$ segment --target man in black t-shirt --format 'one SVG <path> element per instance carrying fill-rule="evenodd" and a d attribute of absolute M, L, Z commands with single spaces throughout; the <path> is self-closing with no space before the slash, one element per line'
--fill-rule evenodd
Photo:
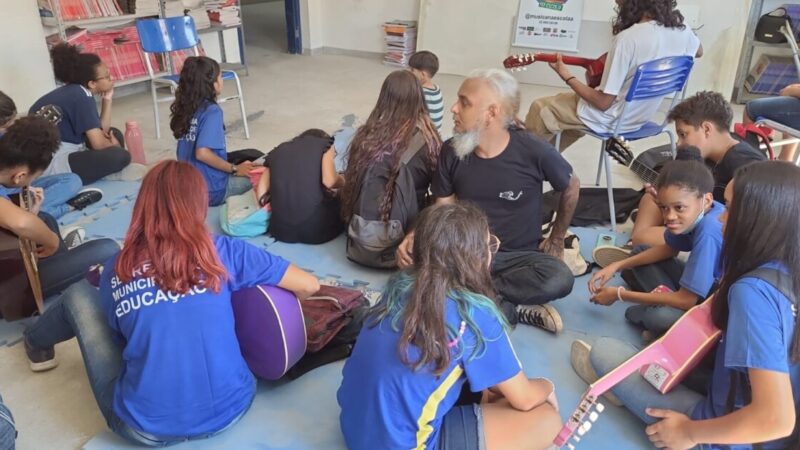
<path fill-rule="evenodd" d="M 703 91 L 681 102 L 668 114 L 668 119 L 675 122 L 679 147 L 696 147 L 711 170 L 714 178 L 714 200 L 724 204 L 724 190 L 739 168 L 750 163 L 767 159 L 765 154 L 746 143 L 735 138 L 730 132 L 733 119 L 733 112 L 728 102 L 717 92 Z M 655 246 L 664 244 L 664 226 L 660 209 L 651 195 L 644 195 L 639 205 L 639 209 L 630 241 L 634 245 L 646 245 Z"/>
<path fill-rule="evenodd" d="M 512 323 L 516 320 L 558 333 L 563 325 L 558 312 L 546 302 L 564 297 L 571 292 L 574 280 L 569 268 L 562 262 L 564 237 L 578 199 L 579 183 L 570 166 L 553 146 L 517 126 L 516 117 L 519 107 L 519 92 L 516 80 L 507 73 L 499 70 L 487 70 L 476 74 L 463 82 L 458 94 L 458 101 L 452 108 L 456 135 L 443 146 L 432 186 L 437 205 L 462 200 L 473 202 L 486 213 L 492 231 L 500 240 L 499 251 L 492 261 L 492 275 L 502 301 L 501 306 Z M 547 239 L 541 240 L 541 215 L 543 184 L 545 180 L 562 193 L 553 231 Z M 397 250 L 397 261 L 401 268 L 413 264 L 413 257 L 410 253 L 413 231 L 406 238 Z"/>

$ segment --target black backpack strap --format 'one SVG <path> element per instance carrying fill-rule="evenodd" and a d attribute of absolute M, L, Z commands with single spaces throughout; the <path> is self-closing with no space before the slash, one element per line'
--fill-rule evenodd
<path fill-rule="evenodd" d="M 421 132 L 416 132 L 413 136 L 409 143 L 407 148 L 404 152 L 401 157 L 401 164 L 404 165 L 408 164 L 413 157 L 423 148 L 427 145 L 427 143 L 424 138 Z"/>
<path fill-rule="evenodd" d="M 767 282 L 789 299 L 796 308 L 797 305 L 797 298 L 794 292 L 794 287 L 792 278 L 779 270 L 770 268 L 758 268 L 745 274 L 740 278 L 757 278 Z"/>

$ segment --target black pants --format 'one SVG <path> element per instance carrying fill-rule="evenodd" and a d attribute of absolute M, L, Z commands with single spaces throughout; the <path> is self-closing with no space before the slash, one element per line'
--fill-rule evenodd
<path fill-rule="evenodd" d="M 502 303 L 509 303 L 515 305 L 528 305 L 543 304 L 567 296 L 572 290 L 574 282 L 574 277 L 566 264 L 559 259 L 538 251 L 521 251 L 519 252 L 498 252 L 494 257 L 492 264 L 491 271 L 495 286 L 501 298 L 501 308 L 512 323 L 516 322 L 516 316 L 512 321 L 513 309 Z"/>
<path fill-rule="evenodd" d="M 62 291 L 72 284 L 85 277 L 86 272 L 89 267 L 96 264 L 102 264 L 119 251 L 119 247 L 113 239 L 97 239 L 85 243 L 68 251 L 63 241 L 61 241 L 57 252 L 49 257 L 40 259 L 38 264 L 40 280 L 45 298 L 54 295 Z M 39 216 L 51 230 L 60 236 L 58 223 L 53 217 L 45 213 L 40 213 Z"/>
<path fill-rule="evenodd" d="M 130 164 L 131 160 L 130 154 L 124 147 L 124 137 L 121 131 L 116 128 L 111 128 L 112 133 L 120 143 L 119 147 L 111 147 L 100 150 L 92 150 L 87 143 L 88 150 L 75 152 L 69 155 L 68 159 L 71 171 L 80 177 L 84 185 L 92 183 L 108 175 L 121 171 Z"/>

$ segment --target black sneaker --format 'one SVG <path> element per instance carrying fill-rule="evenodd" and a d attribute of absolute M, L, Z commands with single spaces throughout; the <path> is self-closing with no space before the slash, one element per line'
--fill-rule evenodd
<path fill-rule="evenodd" d="M 36 348 L 29 344 L 27 337 L 24 337 L 24 343 L 25 349 L 29 362 L 30 369 L 34 372 L 40 372 L 50 370 L 58 366 L 58 362 L 55 357 L 54 347 L 52 347 L 41 349 Z"/>
<path fill-rule="evenodd" d="M 103 192 L 99 189 L 95 188 L 85 188 L 79 192 L 76 196 L 66 202 L 70 206 L 77 210 L 82 210 L 88 206 L 101 200 L 103 196 Z"/>
<path fill-rule="evenodd" d="M 563 323 L 559 313 L 553 306 L 546 305 L 521 305 L 517 306 L 518 318 L 519 323 L 535 326 L 543 329 L 555 334 L 559 334 L 563 329 Z"/>

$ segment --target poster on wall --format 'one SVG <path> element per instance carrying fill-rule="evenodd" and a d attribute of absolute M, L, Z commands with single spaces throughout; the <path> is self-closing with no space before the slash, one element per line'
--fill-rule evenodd
<path fill-rule="evenodd" d="M 577 51 L 579 34 L 583 16 L 584 0 L 520 0 L 519 11 L 515 28 L 513 46 L 564 51 Z"/>

